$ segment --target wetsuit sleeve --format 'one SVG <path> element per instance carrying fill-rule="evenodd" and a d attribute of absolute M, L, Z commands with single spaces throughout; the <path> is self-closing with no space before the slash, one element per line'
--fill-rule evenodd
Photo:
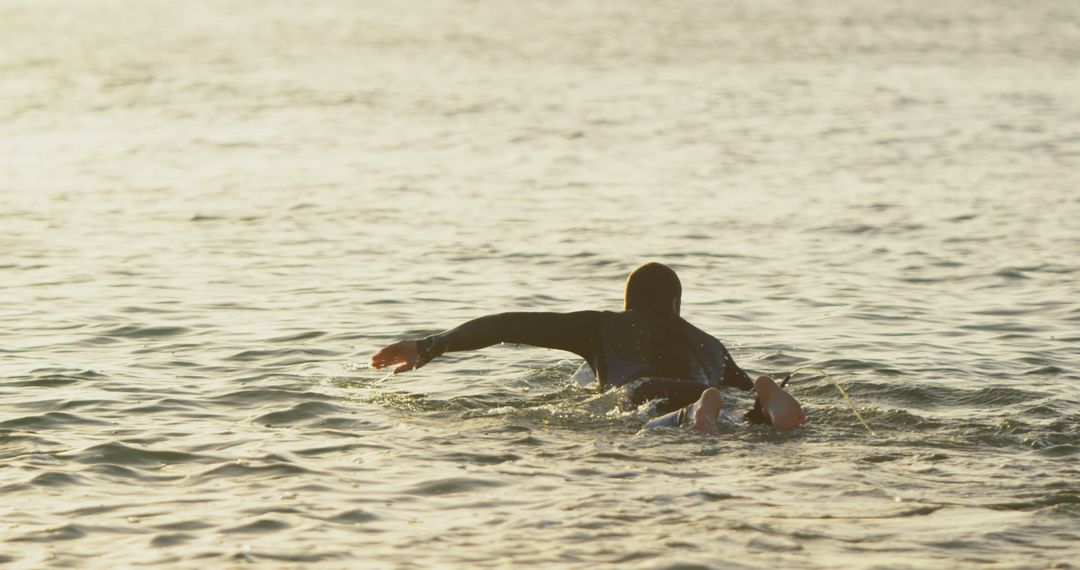
<path fill-rule="evenodd" d="M 514 343 L 561 350 L 572 352 L 591 362 L 599 347 L 599 336 L 601 320 L 601 313 L 597 311 L 580 311 L 568 313 L 538 312 L 510 312 L 485 316 L 467 322 L 453 329 L 424 339 L 422 346 L 426 343 L 431 358 L 445 352 L 474 350 L 500 343 Z"/>
<path fill-rule="evenodd" d="M 753 381 L 749 374 L 736 364 L 728 351 L 725 348 L 724 355 L 723 384 L 729 386 L 738 388 L 745 391 L 753 390 Z"/>

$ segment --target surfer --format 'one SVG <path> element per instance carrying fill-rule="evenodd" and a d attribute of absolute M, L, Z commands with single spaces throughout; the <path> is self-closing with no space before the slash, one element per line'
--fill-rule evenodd
<path fill-rule="evenodd" d="M 716 421 L 724 400 L 718 388 L 726 386 L 756 392 L 755 408 L 745 416 L 752 423 L 767 423 L 781 431 L 792 430 L 805 422 L 805 415 L 798 402 L 767 375 L 753 379 L 737 365 L 721 342 L 680 317 L 682 285 L 673 269 L 654 261 L 638 268 L 625 280 L 624 311 L 528 312 L 508 312 L 479 317 L 450 330 L 421 339 L 403 340 L 380 349 L 371 359 L 372 368 L 394 367 L 395 374 L 419 368 L 445 352 L 476 350 L 502 342 L 522 344 L 569 351 L 585 359 L 595 374 L 601 390 L 627 386 L 634 406 L 655 400 L 658 417 L 648 422 L 647 427 L 691 424 L 697 432 L 718 434 Z"/>

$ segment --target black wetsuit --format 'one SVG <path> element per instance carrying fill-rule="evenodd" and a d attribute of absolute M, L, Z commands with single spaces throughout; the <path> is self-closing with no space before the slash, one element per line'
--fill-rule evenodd
<path fill-rule="evenodd" d="M 444 352 L 474 350 L 502 342 L 523 344 L 569 351 L 585 359 L 596 374 L 601 390 L 631 385 L 631 402 L 636 406 L 651 400 L 658 400 L 656 413 L 667 414 L 695 402 L 706 387 L 732 386 L 743 390 L 753 390 L 753 384 L 747 373 L 737 366 L 721 342 L 682 319 L 671 315 L 660 317 L 637 311 L 580 311 L 568 313 L 534 312 L 514 312 L 491 315 L 472 320 L 452 330 L 426 338 L 420 343 L 422 364 Z M 673 356 L 665 362 L 664 351 Z"/>

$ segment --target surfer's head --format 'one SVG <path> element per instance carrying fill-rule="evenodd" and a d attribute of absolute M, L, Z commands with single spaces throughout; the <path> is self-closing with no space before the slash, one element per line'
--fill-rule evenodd
<path fill-rule="evenodd" d="M 626 280 L 624 298 L 624 310 L 673 311 L 675 315 L 679 315 L 681 304 L 681 283 L 675 272 L 668 266 L 655 262 L 651 262 L 643 265 L 632 272 Z"/>

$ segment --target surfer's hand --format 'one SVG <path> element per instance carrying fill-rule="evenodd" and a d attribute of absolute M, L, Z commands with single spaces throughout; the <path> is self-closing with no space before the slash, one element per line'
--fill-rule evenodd
<path fill-rule="evenodd" d="M 420 353 L 417 340 L 403 340 L 380 349 L 371 359 L 370 363 L 373 368 L 380 369 L 396 364 L 401 364 L 392 371 L 396 374 L 417 368 L 423 365 L 420 359 Z"/>

